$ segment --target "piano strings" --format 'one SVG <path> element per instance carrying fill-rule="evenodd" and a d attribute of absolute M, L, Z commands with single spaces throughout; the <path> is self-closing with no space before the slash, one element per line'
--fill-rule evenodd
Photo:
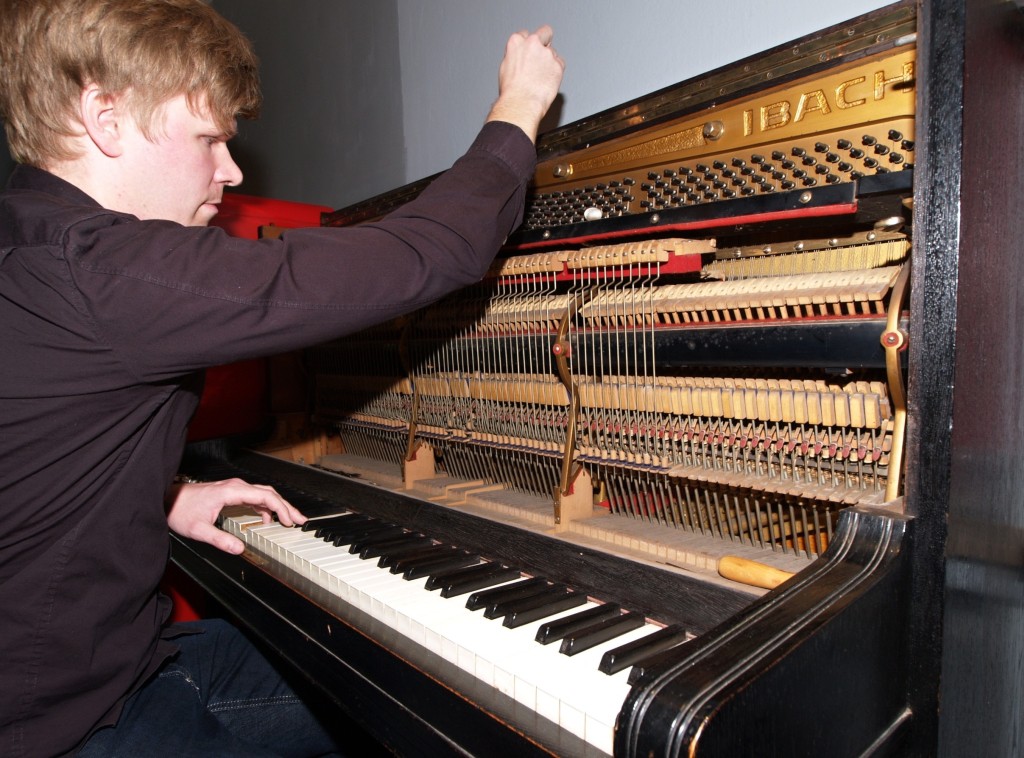
<path fill-rule="evenodd" d="M 889 232 L 842 240 L 810 240 L 718 252 L 713 240 L 660 239 L 501 258 L 485 282 L 394 326 L 382 341 L 382 330 L 318 350 L 318 417 L 336 422 L 347 450 L 403 466 L 406 487 L 434 477 L 451 477 L 463 500 L 501 502 L 514 511 L 515 494 L 555 501 L 554 524 L 560 524 L 559 500 L 571 493 L 583 502 L 573 513 L 586 520 L 595 506 L 625 517 L 759 547 L 814 556 L 826 549 L 839 507 L 854 503 L 882 503 L 889 479 L 888 462 L 893 443 L 893 410 L 884 369 L 781 372 L 774 366 L 691 367 L 680 353 L 692 327 L 779 329 L 791 324 L 869 322 L 882 334 L 891 292 L 910 248 L 905 235 Z M 366 374 L 350 374 L 352 366 L 370 366 Z"/>

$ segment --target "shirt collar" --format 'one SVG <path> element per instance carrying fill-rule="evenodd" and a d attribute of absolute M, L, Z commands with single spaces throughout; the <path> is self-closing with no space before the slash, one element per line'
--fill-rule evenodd
<path fill-rule="evenodd" d="M 24 190 L 39 191 L 58 196 L 79 204 L 95 205 L 101 207 L 95 200 L 76 186 L 52 173 L 30 165 L 17 164 L 11 174 L 7 184 L 7 190 Z"/>

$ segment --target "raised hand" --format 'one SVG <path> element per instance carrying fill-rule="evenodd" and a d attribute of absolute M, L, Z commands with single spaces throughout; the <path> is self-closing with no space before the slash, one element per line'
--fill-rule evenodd
<path fill-rule="evenodd" d="M 533 33 L 522 31 L 512 34 L 507 43 L 505 56 L 499 68 L 499 96 L 492 108 L 487 120 L 507 121 L 520 127 L 531 139 L 535 141 L 539 124 L 557 95 L 562 79 L 565 63 L 551 46 L 554 31 L 546 24 Z"/>

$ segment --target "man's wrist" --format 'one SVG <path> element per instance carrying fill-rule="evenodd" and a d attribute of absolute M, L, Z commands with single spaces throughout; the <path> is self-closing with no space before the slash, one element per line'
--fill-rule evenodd
<path fill-rule="evenodd" d="M 535 144 L 540 121 L 544 114 L 544 110 L 539 103 L 527 99 L 517 100 L 506 98 L 500 98 L 492 107 L 485 121 L 502 121 L 517 125 Z"/>

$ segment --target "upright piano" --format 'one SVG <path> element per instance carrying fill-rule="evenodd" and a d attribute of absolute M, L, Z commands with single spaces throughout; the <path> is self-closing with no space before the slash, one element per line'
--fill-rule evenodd
<path fill-rule="evenodd" d="M 243 508 L 226 512 L 221 525 L 247 542 L 241 558 L 175 538 L 174 561 L 394 753 L 406 755 L 926 755 L 982 746 L 1019 747 L 1021 644 L 1011 622 L 1021 618 L 1020 486 L 1019 310 L 1016 300 L 1020 214 L 980 185 L 996 151 L 1005 150 L 1002 184 L 1020 185 L 1021 12 L 1013 2 L 901 2 L 544 134 L 524 220 L 482 282 L 417 313 L 294 356 L 309 411 L 270 438 L 246 445 L 223 439 L 190 446 L 181 472 L 199 480 L 236 476 L 273 485 L 311 518 L 305 530 L 266 525 Z M 342 227 L 381 217 L 419 192 L 429 179 L 322 216 L 322 225 Z M 973 633 L 971 617 L 996 624 L 983 650 L 959 646 Z M 980 716 L 969 702 L 987 687 L 997 689 Z M 1004 91 L 988 75 L 998 69 L 1014 82 Z M 1013 385 L 995 389 L 984 362 Z"/>

